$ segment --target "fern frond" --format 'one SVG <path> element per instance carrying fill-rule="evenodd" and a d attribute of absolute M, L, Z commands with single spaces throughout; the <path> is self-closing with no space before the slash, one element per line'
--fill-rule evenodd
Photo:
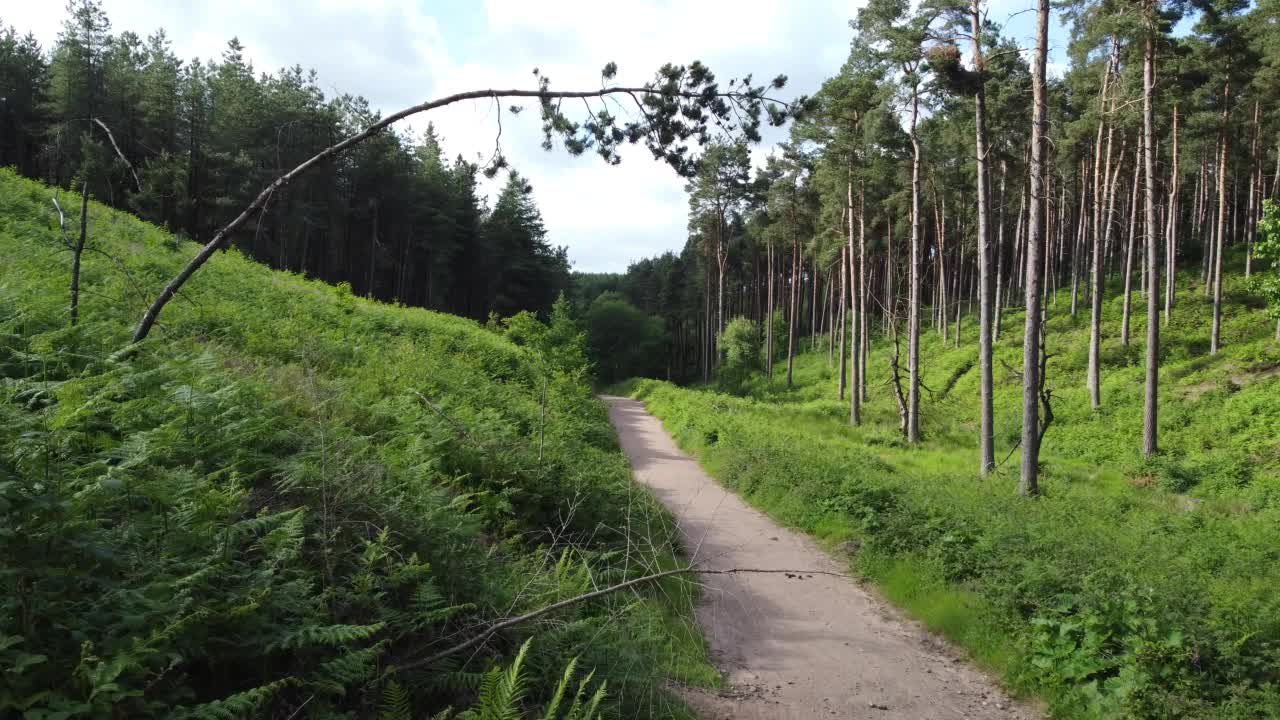
<path fill-rule="evenodd" d="M 607 681 L 600 683 L 584 711 L 580 717 L 570 717 L 565 720 L 596 720 L 598 717 L 598 710 L 599 706 L 606 696 L 607 688 Z"/>
<path fill-rule="evenodd" d="M 565 692 L 573 675 L 576 668 L 577 658 L 575 657 L 569 661 L 552 697 L 543 712 L 542 720 L 555 720 L 560 706 L 563 700 Z"/>
<path fill-rule="evenodd" d="M 235 720 L 249 716 L 264 704 L 277 692 L 286 687 L 296 684 L 296 679 L 286 678 L 272 683 L 238 693 L 225 698 L 185 709 L 177 716 L 189 720 Z"/>
<path fill-rule="evenodd" d="M 369 647 L 345 653 L 322 664 L 316 678 L 312 683 L 318 688 L 336 695 L 345 695 L 349 688 L 368 682 L 377 672 L 377 659 L 385 648 L 385 642 L 380 642 Z"/>
<path fill-rule="evenodd" d="M 395 679 L 389 679 L 383 688 L 378 718 L 382 720 L 412 720 L 412 702 L 409 694 Z"/>
<path fill-rule="evenodd" d="M 520 704 L 526 691 L 526 680 L 523 673 L 523 664 L 532 641 L 526 640 L 511 665 L 504 671 L 495 669 L 482 687 L 482 695 L 479 699 L 479 720 L 521 720 Z"/>
<path fill-rule="evenodd" d="M 367 625 L 349 625 L 305 626 L 285 635 L 284 637 L 268 646 L 269 651 L 319 646 L 336 646 L 370 638 L 383 629 L 384 623 L 379 622 Z"/>

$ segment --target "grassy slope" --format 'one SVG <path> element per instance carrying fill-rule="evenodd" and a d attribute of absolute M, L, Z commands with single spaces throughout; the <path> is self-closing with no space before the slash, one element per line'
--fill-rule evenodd
<path fill-rule="evenodd" d="M 776 517 L 855 553 L 854 566 L 876 580 L 887 596 L 970 650 L 1015 688 L 1043 695 L 1060 717 L 1275 717 L 1280 708 L 1280 445 L 1280 347 L 1273 341 L 1274 326 L 1235 275 L 1229 284 L 1221 354 L 1207 356 L 1208 305 L 1191 273 L 1179 278 L 1179 305 L 1162 335 L 1160 458 L 1148 464 L 1140 455 L 1145 317 L 1134 316 L 1130 347 L 1118 341 L 1120 304 L 1112 287 L 1104 310 L 1103 409 L 1091 413 L 1085 384 L 1088 306 L 1073 323 L 1065 292 L 1050 306 L 1049 369 L 1056 419 L 1042 452 L 1044 498 L 1030 502 L 1014 497 L 1018 458 L 1015 452 L 990 481 L 976 476 L 977 374 L 973 324 L 964 327 L 964 346 L 956 350 L 931 331 L 922 339 L 924 445 L 908 448 L 897 433 L 897 410 L 887 385 L 887 346 L 876 344 L 869 363 L 870 398 L 861 429 L 847 427 L 847 405 L 835 399 L 835 377 L 823 348 L 797 358 L 795 388 L 773 383 L 753 377 L 746 399 L 643 380 L 630 386 L 715 476 Z M 1021 312 L 1007 313 L 995 363 L 997 461 L 1012 451 L 1020 431 L 1021 384 L 1007 367 L 1021 368 Z"/>
<path fill-rule="evenodd" d="M 419 714 L 470 701 L 477 680 L 452 664 L 403 672 L 394 669 L 487 623 L 674 560 L 670 520 L 649 496 L 635 491 L 602 406 L 580 376 L 559 372 L 552 381 L 544 463 L 536 455 L 541 380 L 532 353 L 465 319 L 367 302 L 343 290 L 264 268 L 231 251 L 214 258 L 168 307 L 156 332 L 134 356 L 116 358 L 149 296 L 192 254 L 194 247 L 130 216 L 93 204 L 89 220 L 90 245 L 110 254 L 86 253 L 80 326 L 67 328 L 68 252 L 62 251 L 49 189 L 0 169 L 0 585 L 21 590 L 0 600 L 0 664 L 26 667 L 0 680 L 0 716 L 17 707 L 76 711 L 82 716 L 176 717 L 174 707 L 221 701 L 228 717 L 256 706 L 259 713 L 289 716 L 305 702 L 309 717 L 372 717 L 380 703 L 408 701 Z M 666 717 L 683 713 L 661 687 L 669 676 L 693 683 L 716 682 L 691 623 L 689 586 L 676 580 L 645 594 L 616 597 L 560 614 L 489 643 L 466 669 L 477 671 L 511 656 L 523 633 L 533 634 L 530 701 L 546 698 L 571 654 L 609 684 L 612 708 L 623 716 Z M 61 193 L 69 229 L 78 227 L 78 198 Z"/>

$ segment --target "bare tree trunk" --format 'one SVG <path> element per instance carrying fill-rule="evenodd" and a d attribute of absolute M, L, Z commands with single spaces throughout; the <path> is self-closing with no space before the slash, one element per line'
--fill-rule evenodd
<path fill-rule="evenodd" d="M 1121 341 L 1123 346 L 1128 347 L 1129 341 L 1132 301 L 1132 275 L 1136 235 L 1136 222 L 1138 211 L 1138 199 L 1139 181 L 1141 177 L 1140 165 L 1142 161 L 1142 147 L 1140 143 L 1135 153 L 1135 161 L 1131 197 L 1129 205 L 1129 223 L 1124 265 L 1124 290 L 1121 331 Z"/>
<path fill-rule="evenodd" d="M 980 417 L 980 450 L 979 471 L 983 476 L 995 469 L 994 454 L 992 352 L 992 291 L 989 213 L 990 194 L 989 183 L 989 154 L 987 138 L 984 71 L 985 65 L 981 45 L 982 41 L 981 0 L 972 0 L 970 8 L 974 68 L 979 80 L 975 101 L 975 141 L 977 172 L 977 245 L 979 321 Z M 1003 201 L 1004 165 L 1002 161 L 1001 194 Z M 957 342 L 959 342 L 959 313 L 957 307 Z"/>
<path fill-rule="evenodd" d="M 1164 315 L 1164 323 L 1169 323 L 1175 299 L 1176 257 L 1179 211 L 1178 204 L 1180 183 L 1179 166 L 1178 107 L 1176 103 L 1173 108 L 1173 122 L 1172 131 L 1173 141 L 1166 229 L 1166 285 Z"/>
<path fill-rule="evenodd" d="M 775 285 L 774 252 L 772 241 L 767 240 L 767 295 L 766 328 L 766 357 L 765 362 L 767 379 L 771 382 L 773 378 L 774 337 Z"/>
<path fill-rule="evenodd" d="M 1251 142 L 1251 163 L 1247 193 L 1247 211 L 1245 224 L 1246 254 L 1245 277 L 1250 278 L 1252 273 L 1253 245 L 1256 228 L 1257 214 L 1255 189 L 1258 184 L 1257 177 L 1261 171 L 1261 166 L 1259 156 L 1259 120 L 1260 106 L 1259 102 L 1255 101 L 1253 120 L 1253 134 Z"/>
<path fill-rule="evenodd" d="M 810 352 L 816 351 L 817 323 L 818 316 L 817 311 L 817 303 L 819 279 L 816 252 L 811 262 L 812 271 L 810 280 L 811 290 L 810 325 Z"/>
<path fill-rule="evenodd" d="M 891 374 L 891 385 L 899 412 L 899 431 L 906 437 L 909 419 L 908 406 L 903 394 L 900 369 L 900 344 L 895 317 L 891 313 L 889 325 L 893 344 L 893 351 L 889 359 Z"/>
<path fill-rule="evenodd" d="M 798 319 L 798 309 L 800 293 L 798 283 L 800 271 L 800 263 L 799 240 L 795 233 L 794 220 L 792 230 L 793 239 L 792 266 L 792 274 L 789 297 L 790 304 L 788 330 L 788 351 L 786 384 L 788 388 L 792 387 L 793 381 L 794 355 L 796 334 L 796 327 Z"/>
<path fill-rule="evenodd" d="M 1005 204 L 1007 200 L 1005 191 L 1007 174 L 1007 161 L 1002 159 L 1000 163 L 1000 175 L 997 229 L 994 254 L 996 266 L 993 297 L 994 305 L 994 313 L 992 333 L 993 341 L 998 341 L 1000 336 L 1003 303 L 1004 261 L 1005 248 L 1004 239 L 1006 220 Z"/>
<path fill-rule="evenodd" d="M 842 245 L 839 255 L 840 277 L 840 311 L 841 317 L 839 333 L 839 342 L 838 399 L 843 401 L 845 396 L 847 369 L 847 357 L 845 348 L 846 324 L 843 318 L 848 296 L 849 267 L 846 256 L 849 251 L 848 247 Z"/>
<path fill-rule="evenodd" d="M 1089 195 L 1087 185 L 1088 171 L 1087 160 L 1081 160 L 1086 169 L 1081 175 L 1081 186 L 1079 216 L 1076 236 L 1073 243 L 1071 263 L 1072 274 L 1071 283 L 1071 304 L 1070 311 L 1073 323 L 1077 317 L 1078 307 L 1078 298 L 1080 257 L 1083 253 L 1083 249 L 1090 225 L 1090 213 L 1086 211 Z"/>
<path fill-rule="evenodd" d="M 948 296 L 945 251 L 946 227 L 945 204 L 939 197 L 935 180 L 932 184 L 936 222 L 936 244 L 935 273 L 936 281 L 935 306 L 938 330 L 941 334 L 944 345 L 948 339 L 949 331 L 947 308 L 949 298 Z"/>
<path fill-rule="evenodd" d="M 919 351 L 921 286 L 920 269 L 921 257 L 920 218 L 920 165 L 921 151 L 916 129 L 918 111 L 918 76 L 913 75 L 911 97 L 911 115 L 909 137 L 912 145 L 910 258 L 908 312 L 908 397 L 907 440 L 913 444 L 920 442 L 919 417 Z"/>
<path fill-rule="evenodd" d="M 1157 452 L 1158 379 L 1159 365 L 1159 275 L 1155 189 L 1156 173 L 1154 113 L 1155 75 L 1155 31 L 1154 8 L 1147 6 L 1147 35 L 1144 48 L 1143 147 L 1145 170 L 1145 231 L 1147 250 L 1146 256 L 1148 284 L 1147 303 L 1147 334 L 1143 448 L 1144 456 L 1149 458 Z"/>
<path fill-rule="evenodd" d="M 869 347 L 868 301 L 871 290 L 871 280 L 867 266 L 866 229 L 865 182 L 860 180 L 859 191 L 859 255 L 856 290 L 857 314 L 859 321 L 858 343 L 859 361 L 855 367 L 857 372 L 856 387 L 860 404 L 867 400 L 867 385 L 866 378 Z"/>
<path fill-rule="evenodd" d="M 1226 135 L 1229 115 L 1230 85 L 1229 81 L 1224 84 L 1223 101 L 1223 109 L 1221 115 L 1219 164 L 1218 173 L 1218 213 L 1213 271 L 1213 312 L 1210 354 L 1216 355 L 1220 346 L 1223 255 L 1224 254 L 1228 207 L 1227 186 L 1228 144 Z"/>
<path fill-rule="evenodd" d="M 88 192 L 88 182 L 86 178 L 82 185 L 82 193 L 80 215 L 80 228 L 78 237 L 73 249 L 69 292 L 70 296 L 70 323 L 74 328 L 78 323 L 79 313 L 80 280 L 82 256 L 87 242 Z"/>
<path fill-rule="evenodd" d="M 1045 91 L 1048 38 L 1049 0 L 1037 0 L 1037 42 L 1032 73 L 1033 106 L 1030 183 L 1031 205 L 1027 237 L 1024 348 L 1024 388 L 1022 446 L 1019 491 L 1024 496 L 1038 495 L 1038 472 L 1040 441 L 1040 420 L 1038 403 L 1040 399 L 1041 270 L 1041 257 L 1045 224 L 1045 158 L 1046 108 Z"/>
<path fill-rule="evenodd" d="M 885 316 L 884 333 L 888 332 L 891 319 L 895 315 L 894 294 L 896 288 L 893 249 L 893 216 L 886 214 L 886 221 L 887 226 L 886 239 L 885 275 L 884 292 L 884 300 Z"/>
<path fill-rule="evenodd" d="M 850 280 L 850 312 L 852 328 L 852 341 L 851 350 L 853 355 L 852 376 L 852 385 L 850 389 L 850 422 L 854 427 L 861 424 L 861 411 L 862 345 L 862 337 L 867 331 L 860 315 L 860 295 L 862 291 L 862 282 L 855 271 L 855 253 L 852 223 L 852 188 L 850 183 L 848 189 L 848 202 L 851 220 L 847 245 L 847 262 L 845 266 Z M 865 208 L 860 206 L 858 214 L 859 236 L 865 236 L 864 213 Z"/>
<path fill-rule="evenodd" d="M 842 329 L 844 322 L 844 309 L 836 304 L 835 278 L 836 269 L 828 273 L 827 292 L 824 299 L 824 320 L 826 324 L 828 367 L 832 367 L 834 361 L 836 328 L 838 324 Z M 843 328 L 841 334 L 843 340 Z"/>

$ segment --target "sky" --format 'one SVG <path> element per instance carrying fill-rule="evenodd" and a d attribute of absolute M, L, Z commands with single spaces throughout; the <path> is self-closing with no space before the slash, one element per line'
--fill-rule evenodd
<path fill-rule="evenodd" d="M 866 0 L 635 0 L 626 4 L 581 0 L 226 0 L 102 0 L 114 34 L 129 30 L 144 37 L 163 27 L 180 58 L 217 58 L 232 37 L 238 37 L 258 73 L 295 65 L 317 70 L 321 87 L 331 96 L 342 92 L 361 95 L 384 114 L 443 95 L 482 88 L 536 89 L 535 66 L 559 89 L 598 88 L 601 68 L 610 61 L 618 63 L 618 84 L 641 84 L 663 64 L 702 60 L 723 80 L 751 73 L 761 83 L 781 73 L 790 79 L 782 97 L 814 93 L 846 60 L 852 35 L 848 23 Z M 609 166 L 595 154 L 571 158 L 563 150 L 543 151 L 537 113 L 516 117 L 503 113 L 502 149 L 512 166 L 530 181 L 552 244 L 566 246 L 575 271 L 622 272 L 633 261 L 683 247 L 687 234 L 687 201 L 683 180 L 641 146 L 624 149 L 621 166 Z M 484 160 L 494 152 L 497 116 L 493 102 L 469 101 L 426 113 L 406 122 L 417 133 L 433 122 L 449 154 Z M 61 0 L 7 1 L 0 8 L 0 24 L 32 32 L 46 49 L 54 44 L 66 13 Z M 1028 0 L 991 0 L 989 15 L 1025 46 L 1033 45 L 1034 4 Z M 758 165 L 785 136 L 785 130 L 770 130 L 752 155 Z M 1052 61 L 1064 56 L 1065 31 L 1054 27 Z M 1051 61 L 1050 73 L 1062 65 Z"/>

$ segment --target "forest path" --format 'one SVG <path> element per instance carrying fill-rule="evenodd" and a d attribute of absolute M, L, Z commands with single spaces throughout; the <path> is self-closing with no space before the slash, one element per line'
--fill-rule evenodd
<path fill-rule="evenodd" d="M 705 588 L 696 614 L 708 640 L 712 658 L 727 680 L 720 692 L 688 689 L 684 697 L 705 719 L 874 718 L 885 720 L 1034 718 L 1037 714 L 1013 702 L 991 680 L 962 661 L 945 644 L 866 591 L 853 579 L 828 575 L 730 574 L 700 576 Z M 847 565 L 832 558 L 807 537 L 781 527 L 712 480 L 692 458 L 683 453 L 641 402 L 605 395 L 612 422 L 638 482 L 650 488 L 677 519 L 690 560 L 707 569 L 752 568 L 848 572 Z"/>

